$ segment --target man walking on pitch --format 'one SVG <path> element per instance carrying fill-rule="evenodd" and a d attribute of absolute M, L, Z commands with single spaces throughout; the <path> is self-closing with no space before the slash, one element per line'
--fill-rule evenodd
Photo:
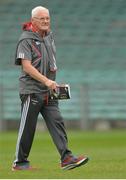
<path fill-rule="evenodd" d="M 15 63 L 17 65 L 22 65 L 22 72 L 20 78 L 20 87 L 21 111 L 21 119 L 16 148 L 15 159 L 11 170 L 28 170 L 32 168 L 28 159 L 34 137 L 38 115 L 40 112 L 43 117 L 45 121 L 54 143 L 56 146 L 61 158 L 61 169 L 72 169 L 84 164 L 88 161 L 88 157 L 81 156 L 77 157 L 73 156 L 67 145 L 67 133 L 66 135 L 63 119 L 60 113 L 58 105 L 58 100 L 50 99 L 49 94 L 49 90 L 56 91 L 58 85 L 55 80 L 57 67 L 56 64 L 56 52 L 53 35 L 50 29 L 50 19 L 49 10 L 41 6 L 38 6 L 32 10 L 31 17 L 31 22 L 25 23 L 23 26 L 23 32 L 21 36 L 17 45 Z"/>

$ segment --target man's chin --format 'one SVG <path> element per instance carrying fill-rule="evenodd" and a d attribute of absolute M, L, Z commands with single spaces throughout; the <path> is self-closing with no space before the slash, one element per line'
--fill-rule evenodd
<path fill-rule="evenodd" d="M 46 28 L 42 28 L 41 30 L 47 32 L 49 29 L 49 27 L 44 27 Z"/>

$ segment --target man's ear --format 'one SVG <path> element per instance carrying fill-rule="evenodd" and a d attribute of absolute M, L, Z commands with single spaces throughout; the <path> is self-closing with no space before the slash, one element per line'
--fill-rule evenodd
<path fill-rule="evenodd" d="M 31 22 L 33 22 L 33 18 L 31 18 Z"/>

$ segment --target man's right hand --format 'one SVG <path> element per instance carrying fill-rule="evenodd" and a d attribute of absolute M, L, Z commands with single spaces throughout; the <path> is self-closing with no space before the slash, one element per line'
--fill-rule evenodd
<path fill-rule="evenodd" d="M 56 90 L 58 85 L 56 82 L 49 79 L 47 79 L 45 83 L 45 84 L 48 88 L 52 90 Z"/>

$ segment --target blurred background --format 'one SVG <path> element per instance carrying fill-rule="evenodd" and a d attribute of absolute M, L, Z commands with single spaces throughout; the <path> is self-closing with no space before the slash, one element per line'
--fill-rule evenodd
<path fill-rule="evenodd" d="M 54 34 L 57 48 L 57 63 L 58 67 L 57 78 L 57 82 L 70 84 L 71 90 L 71 100 L 60 101 L 61 112 L 65 120 L 65 123 L 68 128 L 88 130 L 88 129 L 105 130 L 115 128 L 126 128 L 126 0 L 46 0 L 0 0 L 0 131 L 16 129 L 19 124 L 20 118 L 20 101 L 18 91 L 18 79 L 20 75 L 20 67 L 16 67 L 14 64 L 14 59 L 17 41 L 22 31 L 21 27 L 23 23 L 30 20 L 30 14 L 33 7 L 40 5 L 45 6 L 50 10 L 52 30 Z M 46 128 L 44 123 L 40 115 L 37 128 L 44 129 Z"/>

